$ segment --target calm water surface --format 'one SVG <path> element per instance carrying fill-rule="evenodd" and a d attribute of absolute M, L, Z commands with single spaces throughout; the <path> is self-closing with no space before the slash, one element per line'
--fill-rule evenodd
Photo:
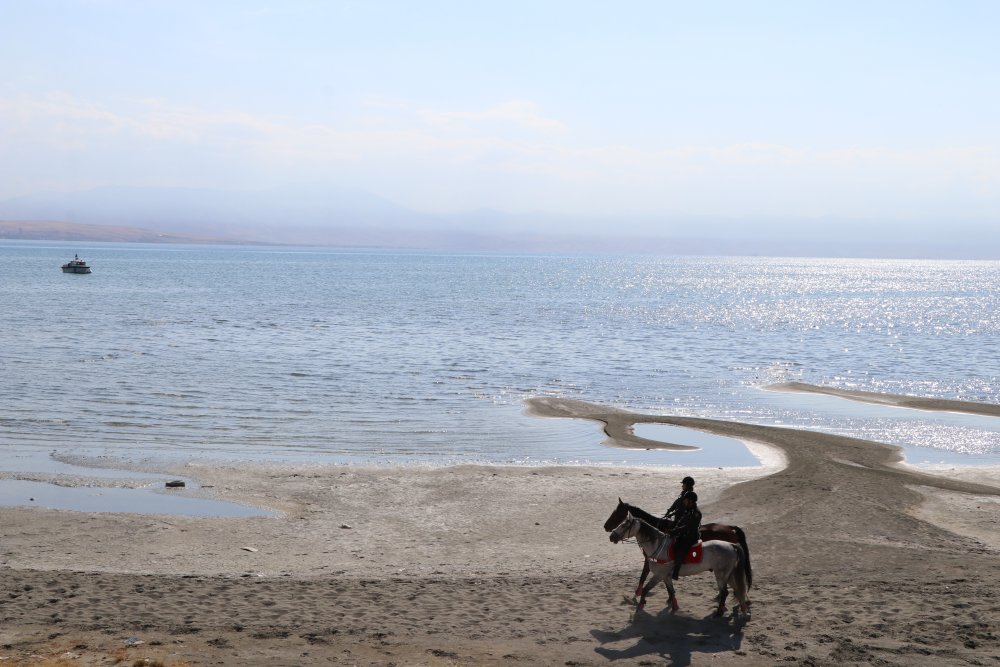
<path fill-rule="evenodd" d="M 537 395 L 572 397 L 644 412 L 697 416 L 816 429 L 904 445 L 912 461 L 1000 462 L 1000 421 L 879 408 L 837 399 L 763 391 L 764 384 L 793 380 L 844 388 L 1000 403 L 1000 262 L 468 255 L 313 249 L 0 242 L 0 446 L 10 451 L 44 451 L 60 457 L 106 457 L 155 462 L 197 459 L 314 461 L 358 464 L 567 463 L 686 465 L 684 454 L 603 448 L 596 424 L 525 416 L 522 399 Z M 58 268 L 77 252 L 94 267 L 92 275 L 66 275 Z"/>

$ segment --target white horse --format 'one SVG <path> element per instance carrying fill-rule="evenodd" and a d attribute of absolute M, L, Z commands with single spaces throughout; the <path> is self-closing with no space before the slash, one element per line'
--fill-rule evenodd
<path fill-rule="evenodd" d="M 698 563 L 684 563 L 680 570 L 680 576 L 689 576 L 708 571 L 714 572 L 719 591 L 717 615 L 722 615 L 726 610 L 725 602 L 728 595 L 727 583 L 733 587 L 734 594 L 739 602 L 741 613 L 749 615 L 748 582 L 748 564 L 740 545 L 718 540 L 702 542 L 702 560 Z M 652 576 L 646 590 L 663 580 L 669 592 L 669 601 L 674 612 L 678 607 L 672 581 L 673 559 L 667 559 L 674 539 L 628 512 L 626 519 L 610 533 L 610 539 L 614 544 L 634 537 L 649 565 Z M 639 606 L 640 610 L 645 600 L 644 596 Z"/>

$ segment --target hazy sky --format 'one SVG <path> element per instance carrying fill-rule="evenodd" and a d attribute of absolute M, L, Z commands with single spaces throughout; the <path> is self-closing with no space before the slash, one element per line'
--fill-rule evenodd
<path fill-rule="evenodd" d="M 643 217 L 720 216 L 739 220 L 841 218 L 949 226 L 957 220 L 1000 229 L 1000 2 L 749 2 L 409 2 L 0 0 L 0 197 L 110 185 L 154 185 L 254 189 L 308 182 L 359 188 L 422 211 L 443 212 L 477 209 Z"/>

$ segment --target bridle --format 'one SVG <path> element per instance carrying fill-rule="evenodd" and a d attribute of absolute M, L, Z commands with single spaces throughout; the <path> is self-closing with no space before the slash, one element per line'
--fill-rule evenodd
<path fill-rule="evenodd" d="M 624 534 L 631 532 L 637 522 L 641 522 L 641 518 L 630 515 L 617 527 L 611 531 L 611 535 L 619 540 L 615 543 L 625 543 L 633 541 L 638 545 L 638 531 L 636 537 L 630 538 L 623 538 Z M 670 541 L 668 534 L 664 534 L 661 538 L 656 541 L 651 554 L 647 554 L 644 547 L 643 552 L 648 561 L 659 563 L 668 562 L 659 558 L 667 547 Z"/>
<path fill-rule="evenodd" d="M 638 517 L 634 517 L 629 514 L 616 528 L 611 531 L 612 536 L 618 539 L 616 543 L 626 543 L 630 541 L 635 541 L 635 537 L 627 538 L 623 536 L 632 530 L 635 524 L 639 521 Z"/>

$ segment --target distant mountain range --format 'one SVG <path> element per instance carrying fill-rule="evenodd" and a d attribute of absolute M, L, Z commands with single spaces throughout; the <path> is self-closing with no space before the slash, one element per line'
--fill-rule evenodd
<path fill-rule="evenodd" d="M 173 243 L 239 243 L 467 251 L 673 254 L 868 257 L 1000 258 L 1000 235 L 982 226 L 964 228 L 953 223 L 943 241 L 936 224 L 877 226 L 867 221 L 749 221 L 670 216 L 647 220 L 548 215 L 514 215 L 487 209 L 458 214 L 436 215 L 415 211 L 364 191 L 314 185 L 247 192 L 189 188 L 107 187 L 78 192 L 37 194 L 0 201 L 0 238 L 15 239 Z"/>
<path fill-rule="evenodd" d="M 67 240 L 209 243 L 241 243 L 452 250 L 535 251 L 592 251 L 605 249 L 608 241 L 593 234 L 568 232 L 574 227 L 571 220 L 535 217 L 518 217 L 487 209 L 462 214 L 436 215 L 415 211 L 363 191 L 319 186 L 307 186 L 251 192 L 233 192 L 209 189 L 108 187 L 79 192 L 31 195 L 0 201 L 0 238 Z M 563 231 L 543 233 L 538 230 L 553 223 Z"/>
<path fill-rule="evenodd" d="M 459 215 L 433 215 L 415 211 L 363 191 L 314 186 L 245 192 L 187 188 L 107 187 L 73 193 L 50 193 L 0 200 L 0 237 L 69 240 L 210 243 L 240 243 L 457 250 L 547 250 L 569 241 L 570 249 L 581 244 L 571 238 L 533 233 L 531 222 L 486 209 Z"/>
<path fill-rule="evenodd" d="M 334 240 L 323 232 L 337 228 L 387 228 L 404 222 L 411 224 L 418 222 L 425 228 L 431 221 L 419 214 L 362 191 L 314 187 L 250 192 L 234 192 L 207 189 L 172 188 L 104 187 L 80 192 L 39 194 L 0 201 L 0 220 L 49 220 L 75 224 L 153 230 L 168 236 L 175 235 L 215 238 L 249 242 L 302 243 Z"/>

